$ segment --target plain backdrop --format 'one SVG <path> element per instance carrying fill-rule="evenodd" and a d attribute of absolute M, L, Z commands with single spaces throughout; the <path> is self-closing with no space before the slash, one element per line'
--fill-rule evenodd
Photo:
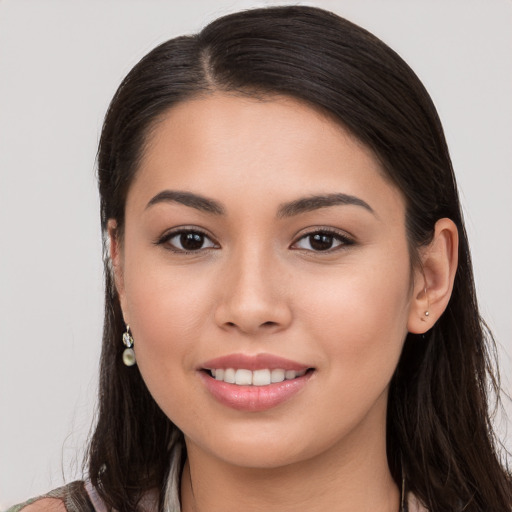
<path fill-rule="evenodd" d="M 126 73 L 146 53 L 160 42 L 180 34 L 195 32 L 215 17 L 239 9 L 287 2 L 228 1 L 84 0 L 0 0 L 0 509 L 81 476 L 80 465 L 84 444 L 93 419 L 102 323 L 102 272 L 98 206 L 95 179 L 95 155 L 103 114 L 117 86 Z M 505 392 L 511 393 L 512 301 L 512 2 L 508 0 L 335 0 L 299 2 L 331 9 L 375 33 L 402 55 L 422 79 L 434 99 L 443 122 L 459 182 L 473 256 L 482 313 L 493 330 L 499 345 Z M 512 445 L 503 420 L 499 424 L 502 440 Z"/>

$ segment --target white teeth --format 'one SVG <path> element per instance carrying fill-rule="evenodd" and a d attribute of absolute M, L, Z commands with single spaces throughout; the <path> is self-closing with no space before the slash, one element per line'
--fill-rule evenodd
<path fill-rule="evenodd" d="M 252 384 L 255 386 L 262 386 L 269 385 L 271 382 L 271 374 L 270 370 L 266 369 L 261 369 L 263 370 L 257 370 L 253 372 L 252 373 Z"/>
<path fill-rule="evenodd" d="M 235 383 L 238 385 L 252 385 L 252 373 L 250 370 L 242 369 L 237 369 L 235 375 Z"/>
<path fill-rule="evenodd" d="M 273 383 L 277 383 L 281 382 L 285 380 L 285 370 L 281 369 L 273 369 L 271 372 L 271 382 Z"/>
<path fill-rule="evenodd" d="M 288 370 L 285 372 L 285 376 L 286 380 L 290 380 L 296 378 L 296 371 L 292 370 Z"/>
<path fill-rule="evenodd" d="M 295 371 L 296 370 L 273 369 L 263 369 L 252 371 L 245 369 L 237 369 L 230 368 L 226 369 L 211 369 L 211 374 L 216 380 L 238 385 L 246 386 L 250 385 L 257 386 L 265 386 L 274 383 L 279 383 L 285 380 L 291 380 L 304 375 L 307 370 Z"/>
<path fill-rule="evenodd" d="M 223 381 L 227 383 L 235 383 L 235 370 L 231 368 L 224 370 L 224 376 Z"/>

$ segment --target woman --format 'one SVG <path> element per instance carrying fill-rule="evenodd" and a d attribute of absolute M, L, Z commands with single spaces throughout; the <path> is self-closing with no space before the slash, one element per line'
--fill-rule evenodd
<path fill-rule="evenodd" d="M 328 12 L 308 7 L 284 7 L 249 11 L 220 18 L 195 36 L 174 39 L 153 50 L 131 71 L 118 90 L 106 115 L 98 156 L 102 227 L 105 236 L 106 300 L 98 424 L 89 448 L 88 482 L 71 484 L 23 510 L 163 510 L 193 512 L 220 510 L 412 510 L 455 511 L 511 510 L 511 478 L 500 465 L 488 414 L 486 392 L 489 381 L 497 392 L 475 298 L 470 258 L 449 155 L 435 108 L 416 76 L 396 54 L 368 32 Z"/>

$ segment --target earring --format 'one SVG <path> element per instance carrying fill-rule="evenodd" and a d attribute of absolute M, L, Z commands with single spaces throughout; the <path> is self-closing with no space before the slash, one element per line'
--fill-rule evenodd
<path fill-rule="evenodd" d="M 425 314 L 426 317 L 428 317 L 430 313 L 429 312 L 427 309 L 424 314 Z"/>
<path fill-rule="evenodd" d="M 125 349 L 122 356 L 123 362 L 126 366 L 133 366 L 136 362 L 135 353 L 133 349 L 134 340 L 131 334 L 129 325 L 127 325 L 125 334 L 123 332 L 122 341 L 126 348 Z"/>

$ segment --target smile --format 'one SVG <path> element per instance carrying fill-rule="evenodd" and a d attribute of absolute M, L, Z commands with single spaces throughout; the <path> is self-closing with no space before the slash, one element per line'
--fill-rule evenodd
<path fill-rule="evenodd" d="M 276 383 L 280 383 L 286 380 L 291 380 L 304 376 L 307 370 L 296 371 L 294 370 L 286 370 L 281 368 L 277 369 L 261 369 L 252 371 L 247 369 L 240 369 L 228 368 L 226 369 L 221 368 L 210 370 L 210 375 L 218 381 L 241 386 L 267 386 Z"/>
<path fill-rule="evenodd" d="M 268 410 L 288 401 L 305 388 L 310 379 L 316 372 L 314 368 L 304 364 L 270 354 L 247 355 L 243 354 L 231 354 L 205 362 L 196 370 L 206 389 L 213 398 L 221 404 L 235 410 L 247 412 L 260 412 Z"/>

